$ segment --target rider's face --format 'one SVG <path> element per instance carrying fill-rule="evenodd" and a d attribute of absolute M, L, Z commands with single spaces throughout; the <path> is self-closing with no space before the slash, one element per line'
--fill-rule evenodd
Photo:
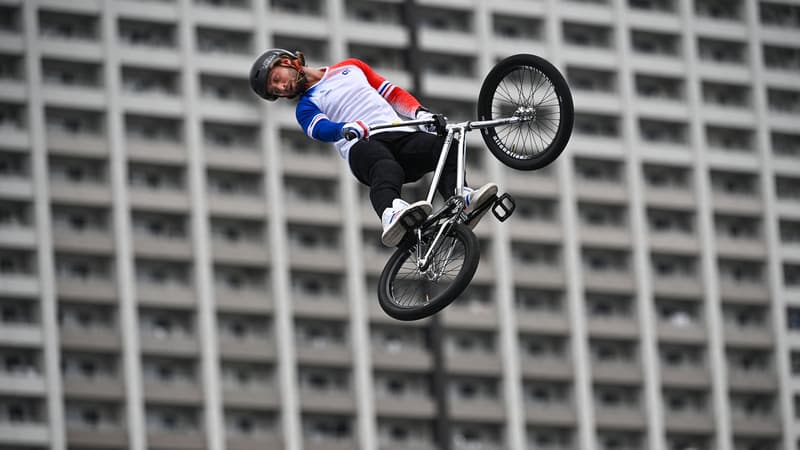
<path fill-rule="evenodd" d="M 267 90 L 274 95 L 281 97 L 292 96 L 296 94 L 297 88 L 297 70 L 279 65 L 273 68 L 270 72 L 267 84 Z"/>

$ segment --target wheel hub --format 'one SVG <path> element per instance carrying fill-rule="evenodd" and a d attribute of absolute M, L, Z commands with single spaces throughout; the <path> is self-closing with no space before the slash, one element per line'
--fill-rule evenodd
<path fill-rule="evenodd" d="M 536 113 L 535 108 L 528 106 L 519 106 L 514 113 L 514 116 L 519 118 L 524 121 L 530 121 L 535 119 Z"/>

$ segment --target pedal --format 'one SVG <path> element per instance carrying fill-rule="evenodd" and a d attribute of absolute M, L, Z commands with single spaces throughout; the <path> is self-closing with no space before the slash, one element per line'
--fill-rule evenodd
<path fill-rule="evenodd" d="M 414 210 L 407 213 L 400 218 L 401 223 L 406 230 L 411 230 L 417 228 L 423 224 L 428 217 L 423 211 L 419 210 Z"/>
<path fill-rule="evenodd" d="M 504 194 L 498 196 L 494 202 L 492 208 L 492 212 L 499 222 L 504 222 L 511 216 L 514 211 L 516 206 L 512 196 L 507 193 L 502 193 Z"/>

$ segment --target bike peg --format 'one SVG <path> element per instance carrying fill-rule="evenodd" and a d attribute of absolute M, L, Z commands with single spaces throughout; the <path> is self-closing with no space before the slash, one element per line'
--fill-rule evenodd
<path fill-rule="evenodd" d="M 512 196 L 507 193 L 503 193 L 503 194 L 497 197 L 493 204 L 492 211 L 494 215 L 500 222 L 504 222 L 511 216 L 514 211 L 516 206 Z"/>

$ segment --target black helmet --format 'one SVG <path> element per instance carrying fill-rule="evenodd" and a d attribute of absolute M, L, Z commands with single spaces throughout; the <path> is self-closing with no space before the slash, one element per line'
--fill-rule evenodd
<path fill-rule="evenodd" d="M 283 49 L 275 48 L 266 51 L 256 59 L 250 70 L 250 82 L 252 90 L 261 97 L 269 101 L 275 101 L 279 97 L 271 94 L 267 90 L 268 75 L 271 69 L 276 65 L 285 57 L 293 60 L 296 68 L 302 67 L 305 63 L 304 58 L 301 52 L 293 52 Z M 299 68 L 297 72 L 302 72 Z"/>

